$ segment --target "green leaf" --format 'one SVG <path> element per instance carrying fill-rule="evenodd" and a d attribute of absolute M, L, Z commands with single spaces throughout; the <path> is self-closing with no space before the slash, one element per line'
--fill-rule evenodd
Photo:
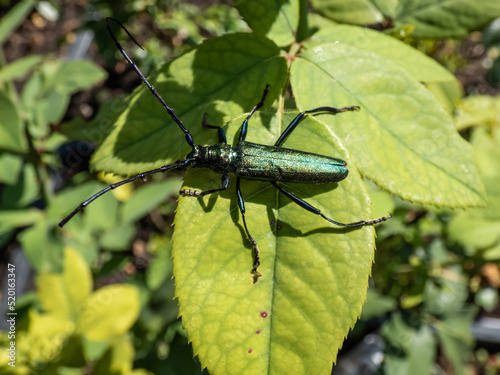
<path fill-rule="evenodd" d="M 486 48 L 487 49 L 494 47 L 500 43 L 500 20 L 496 20 L 492 22 L 482 31 L 482 37 L 481 44 L 483 44 Z"/>
<path fill-rule="evenodd" d="M 378 185 L 402 198 L 416 203 L 450 207 L 464 207 L 484 204 L 483 187 L 468 143 L 462 139 L 454 129 L 450 118 L 424 87 L 401 68 L 371 53 L 340 43 L 321 45 L 308 49 L 293 61 L 291 69 L 291 84 L 298 107 L 302 110 L 328 105 L 339 107 L 357 105 L 361 107 L 359 112 L 342 113 L 335 116 L 320 117 L 344 142 L 361 173 Z"/>
<path fill-rule="evenodd" d="M 46 63 L 42 66 L 40 74 L 43 81 L 39 90 L 34 90 L 34 94 L 27 94 L 25 97 L 23 92 L 23 99 L 26 104 L 30 103 L 34 110 L 35 119 L 39 129 L 39 133 L 43 136 L 47 130 L 46 125 L 60 122 L 65 114 L 70 99 L 70 95 L 80 90 L 88 89 L 106 77 L 106 73 L 102 68 L 90 61 L 82 60 L 74 60 L 69 62 L 57 61 Z M 37 79 L 36 75 L 32 78 Z"/>
<path fill-rule="evenodd" d="M 451 238 L 474 251 L 480 249 L 484 250 L 487 248 L 500 245 L 500 186 L 498 183 L 500 176 L 500 132 L 497 128 L 493 128 L 490 132 L 483 128 L 475 128 L 471 137 L 471 141 L 474 151 L 474 156 L 478 163 L 486 190 L 487 196 L 488 207 L 484 208 L 470 209 L 464 212 L 460 212 L 454 215 L 449 224 L 448 229 Z"/>
<path fill-rule="evenodd" d="M 337 23 L 320 15 L 316 13 L 309 13 L 307 16 L 307 23 L 309 28 L 312 35 L 319 30 L 337 25 Z"/>
<path fill-rule="evenodd" d="M 369 288 L 367 294 L 367 300 L 363 308 L 361 318 L 365 320 L 382 316 L 387 313 L 391 311 L 396 309 L 397 305 L 397 301 L 393 297 L 385 296 L 380 293 L 376 290 L 372 288 Z"/>
<path fill-rule="evenodd" d="M 30 373 L 34 373 L 34 367 L 38 369 L 42 366 L 47 370 L 47 365 L 66 358 L 70 361 L 79 362 L 78 367 L 85 365 L 80 353 L 73 352 L 71 356 L 65 351 L 69 349 L 68 345 L 73 338 L 75 327 L 73 322 L 62 318 L 47 314 L 40 314 L 34 309 L 30 309 L 29 314 L 29 325 L 28 330 L 25 335 L 19 335 L 20 339 L 15 349 L 22 353 L 28 353 L 30 368 Z M 72 344 L 71 349 L 76 348 Z"/>
<path fill-rule="evenodd" d="M 63 64 L 57 73 L 55 84 L 55 89 L 59 92 L 63 94 L 69 95 L 81 90 L 85 90 L 90 88 L 94 85 L 106 78 L 107 75 L 104 69 L 92 62 L 87 60 L 72 60 Z"/>
<path fill-rule="evenodd" d="M 471 333 L 471 325 L 478 309 L 472 308 L 459 310 L 454 314 L 436 322 L 435 326 L 439 339 L 440 343 L 447 358 L 451 363 L 457 375 L 464 374 L 464 363 L 473 347 L 474 342 Z"/>
<path fill-rule="evenodd" d="M 488 312 L 492 312 L 498 306 L 499 300 L 499 293 L 498 289 L 489 287 L 491 288 L 484 288 L 478 291 L 478 292 L 475 296 L 475 303 L 484 309 Z"/>
<path fill-rule="evenodd" d="M 105 249 L 115 251 L 123 251 L 128 249 L 131 242 L 135 234 L 135 228 L 133 224 L 129 223 L 125 224 L 121 223 L 116 225 L 101 235 L 99 239 L 99 244 Z"/>
<path fill-rule="evenodd" d="M 454 77 L 451 81 L 439 82 L 432 82 L 427 84 L 426 87 L 434 96 L 439 102 L 442 106 L 449 114 L 453 114 L 457 105 L 457 104 L 464 95 L 464 91 L 463 87 L 459 81 Z"/>
<path fill-rule="evenodd" d="M 450 220 L 449 229 L 450 237 L 454 240 L 465 246 L 477 249 L 484 249 L 494 245 L 500 241 L 500 220 L 494 221 L 489 220 L 466 213 L 467 214 L 460 214 Z"/>
<path fill-rule="evenodd" d="M 81 140 L 92 143 L 97 146 L 99 146 L 109 134 L 113 128 L 113 124 L 119 116 L 119 113 L 127 109 L 125 102 L 127 97 L 121 96 L 103 104 L 96 116 L 93 120 L 89 122 L 79 118 L 75 118 L 68 122 L 61 125 L 61 133 L 71 139 Z"/>
<path fill-rule="evenodd" d="M 135 287 L 128 285 L 114 284 L 101 288 L 94 293 L 86 300 L 77 323 L 79 331 L 88 339 L 92 341 L 103 341 L 108 340 L 123 334 L 128 331 L 137 318 L 140 312 L 139 295 L 138 291 Z"/>
<path fill-rule="evenodd" d="M 2 114 L 0 117 L 0 148 L 19 152 L 23 152 L 27 150 L 25 138 L 23 132 L 23 126 L 18 112 L 14 104 L 4 93 L 0 91 L 0 113 Z"/>
<path fill-rule="evenodd" d="M 492 247 L 485 250 L 484 251 L 482 254 L 482 258 L 486 260 L 490 260 L 495 261 L 500 260 L 500 240 L 496 245 Z"/>
<path fill-rule="evenodd" d="M 32 70 L 37 65 L 41 62 L 43 57 L 40 55 L 31 55 L 17 60 L 3 67 L 0 71 L 0 83 L 9 82 L 21 78 Z"/>
<path fill-rule="evenodd" d="M 156 290 L 163 284 L 166 279 L 172 277 L 171 245 L 170 238 L 162 237 L 153 237 L 151 243 L 152 247 L 156 249 L 155 256 L 150 262 L 146 272 L 146 283 L 149 289 Z"/>
<path fill-rule="evenodd" d="M 368 0 L 311 0 L 311 4 L 316 11 L 326 17 L 340 23 L 348 23 L 362 25 L 383 22 L 383 15 L 372 1 Z"/>
<path fill-rule="evenodd" d="M 124 334 L 124 335 L 116 339 L 100 360 L 95 365 L 93 368 L 92 374 L 97 375 L 122 374 L 127 375 L 132 374 L 132 370 L 135 352 L 134 347 L 129 336 Z"/>
<path fill-rule="evenodd" d="M 380 217 L 385 215 L 389 212 L 394 212 L 395 208 L 395 204 L 394 200 L 391 195 L 387 192 L 379 188 L 374 184 L 365 179 L 365 185 L 369 194 L 373 207 L 373 217 Z"/>
<path fill-rule="evenodd" d="M 24 20 L 34 6 L 36 2 L 33 0 L 27 0 L 19 2 L 5 15 L 0 19 L 0 45 L 3 45 L 9 36 L 11 32 L 17 28 Z"/>
<path fill-rule="evenodd" d="M 0 213 L 0 233 L 4 234 L 3 233 L 11 229 L 19 227 L 26 226 L 33 224 L 38 220 L 42 219 L 43 215 L 43 211 L 36 209 L 27 209 L 25 210 L 11 210 L 7 211 L 1 210 Z"/>
<path fill-rule="evenodd" d="M 474 151 L 474 155 L 478 163 L 481 174 L 485 180 L 485 183 L 500 177 L 500 128 L 494 127 L 490 130 L 483 128 L 477 128 L 472 132 L 471 139 L 471 143 Z M 487 188 L 488 196 L 496 196 L 495 192 L 499 190 L 496 188 L 497 184 L 486 185 Z M 500 214 L 497 210 L 497 214 L 493 217 L 500 217 Z"/>
<path fill-rule="evenodd" d="M 416 80 L 427 83 L 436 82 L 446 82 L 451 81 L 456 82 L 456 78 L 447 70 L 431 58 L 414 48 L 394 38 L 379 32 L 365 28 L 355 26 L 343 25 L 339 25 L 334 27 L 324 28 L 312 36 L 312 42 L 331 43 L 339 42 L 350 45 L 364 51 L 376 53 L 380 57 L 389 61 L 408 71 Z"/>
<path fill-rule="evenodd" d="M 179 178 L 171 177 L 166 180 L 149 184 L 141 188 L 136 190 L 129 200 L 124 203 L 121 208 L 121 222 L 133 222 L 143 217 L 155 207 L 157 206 L 169 196 L 174 194 L 178 194 L 181 183 L 181 179 Z"/>
<path fill-rule="evenodd" d="M 455 127 L 460 130 L 473 126 L 490 126 L 488 127 L 500 126 L 500 96 L 495 97 L 484 95 L 478 95 L 474 96 L 465 97 L 457 106 Z"/>
<path fill-rule="evenodd" d="M 92 278 L 89 266 L 80 254 L 73 250 L 67 249 L 64 253 L 64 264 L 63 273 L 59 274 L 43 272 L 38 275 L 37 282 L 38 296 L 45 312 L 53 316 L 70 321 L 75 321 L 82 304 L 91 292 L 92 286 Z"/>
<path fill-rule="evenodd" d="M 386 16 L 393 18 L 396 13 L 397 8 L 399 4 L 399 0 L 373 0 L 374 5 L 378 8 L 380 12 Z"/>
<path fill-rule="evenodd" d="M 29 119 L 32 119 L 33 115 L 28 111 L 34 107 L 36 103 L 38 98 L 44 94 L 42 94 L 43 86 L 43 80 L 40 72 L 36 71 L 28 80 L 24 86 L 21 94 L 22 104 L 23 109 L 28 113 L 26 114 Z M 52 61 L 48 64 L 53 63 Z"/>
<path fill-rule="evenodd" d="M 416 26 L 412 35 L 416 37 L 433 38 L 458 37 L 467 35 L 470 32 L 481 28 L 500 15 L 500 2 L 497 0 L 415 0 L 411 1 L 403 1 L 399 3 L 398 13 L 395 18 L 394 23 L 396 28 L 403 26 L 405 24 L 411 24 Z"/>
<path fill-rule="evenodd" d="M 101 358 L 110 346 L 111 344 L 110 340 L 98 342 L 88 340 L 85 336 L 79 336 L 81 340 L 83 348 L 87 361 L 96 361 Z M 121 337 L 117 337 L 118 340 Z"/>
<path fill-rule="evenodd" d="M 47 125 L 60 122 L 64 115 L 70 100 L 70 95 L 80 90 L 87 89 L 106 77 L 106 72 L 99 66 L 89 61 L 83 60 L 76 60 L 67 62 L 62 60 L 56 60 L 54 61 L 48 61 L 41 65 L 38 71 L 34 73 L 25 86 L 22 93 L 22 102 L 27 115 L 30 126 L 31 135 L 36 138 L 46 137 L 50 130 Z"/>
<path fill-rule="evenodd" d="M 204 113 L 209 113 L 208 123 L 219 125 L 252 108 L 261 95 L 266 84 L 272 85 L 268 103 L 273 102 L 286 79 L 286 59 L 280 55 L 280 49 L 273 43 L 266 39 L 253 34 L 231 34 L 205 41 L 201 45 L 160 69 L 151 82 L 188 128 L 197 144 L 214 143 L 216 139 L 216 131 L 202 128 L 201 124 Z M 124 174 L 138 173 L 155 168 L 186 156 L 190 150 L 181 131 L 146 87 L 142 86 L 127 100 L 128 108 L 120 114 L 110 134 L 93 156 L 93 165 L 95 169 Z"/>
<path fill-rule="evenodd" d="M 260 35 L 265 36 L 276 43 L 279 46 L 286 46 L 290 44 L 294 41 L 299 21 L 299 0 L 275 0 L 271 1 L 267 0 L 239 0 L 234 4 L 243 18 L 254 32 Z"/>
<path fill-rule="evenodd" d="M 22 168 L 23 160 L 20 156 L 15 155 L 5 152 L 0 152 L 0 182 L 10 185 L 14 185 L 17 181 Z"/>
<path fill-rule="evenodd" d="M 36 135 L 47 136 L 50 130 L 45 126 L 51 124 L 56 124 L 61 121 L 67 110 L 70 99 L 69 95 L 53 90 L 45 91 L 43 97 L 39 98 L 34 108 L 36 117 L 38 121 L 40 132 Z"/>
<path fill-rule="evenodd" d="M 419 324 L 410 316 L 403 316 L 397 312 L 388 323 L 383 325 L 382 332 L 388 344 L 385 350 L 384 363 L 384 373 L 392 375 L 430 374 L 436 355 L 436 343 L 431 328 L 424 324 Z"/>
<path fill-rule="evenodd" d="M 23 248 L 25 254 L 30 262 L 31 266 L 36 270 L 40 272 L 61 272 L 62 268 L 63 252 L 63 246 L 61 233 L 59 229 L 44 217 L 36 222 L 34 226 L 27 229 L 19 235 L 19 239 Z"/>
<path fill-rule="evenodd" d="M 441 277 L 427 280 L 424 293 L 424 307 L 426 311 L 435 316 L 440 315 L 449 315 L 461 310 L 468 296 L 468 287 L 464 275 L 452 269 L 445 269 L 446 274 Z"/>
<path fill-rule="evenodd" d="M 59 221 L 69 214 L 84 201 L 108 186 L 95 181 L 92 181 L 72 188 L 66 189 L 55 197 L 51 202 L 47 211 L 49 217 Z M 101 197 L 85 208 L 85 212 L 83 215 L 83 221 L 85 229 L 106 229 L 114 227 L 117 220 L 118 201 L 113 195 L 113 193 L 109 192 Z M 66 226 L 65 229 L 72 230 L 81 230 L 82 226 L 77 214 Z"/>
<path fill-rule="evenodd" d="M 242 180 L 241 188 L 245 203 L 247 224 L 261 251 L 260 280 L 252 284 L 252 249 L 246 236 L 237 205 L 234 179 L 228 190 L 202 198 L 180 197 L 175 222 L 173 242 L 174 274 L 181 315 L 195 354 L 211 374 L 265 373 L 270 374 L 316 374 L 329 373 L 337 352 L 349 330 L 359 316 L 366 297 L 367 284 L 373 259 L 374 231 L 372 227 L 342 229 L 305 210 L 282 195 L 267 182 Z M 280 184 L 320 210 L 327 216 L 343 222 L 350 222 L 371 218 L 369 199 L 361 178 L 352 167 L 349 178 L 337 184 L 322 185 L 302 184 Z M 285 142 L 285 147 L 348 159 L 347 154 L 339 141 L 322 122 L 308 116 Z M 258 111 L 250 121 L 247 141 L 272 145 L 296 113 L 286 113 L 282 122 L 274 115 Z M 183 188 L 201 190 L 220 186 L 220 175 L 204 170 L 189 169 Z M 227 134 L 233 137 L 243 120 L 243 116 L 229 123 Z"/>

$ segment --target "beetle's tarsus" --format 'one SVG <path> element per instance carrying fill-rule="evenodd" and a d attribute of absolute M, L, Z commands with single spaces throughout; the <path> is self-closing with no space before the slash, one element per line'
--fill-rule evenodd
<path fill-rule="evenodd" d="M 389 219 L 392 217 L 392 213 L 389 212 L 389 215 L 387 216 L 380 217 L 380 218 L 368 221 L 364 221 L 364 224 L 362 225 L 372 225 L 387 221 Z"/>
<path fill-rule="evenodd" d="M 260 251 L 257 246 L 256 242 L 254 241 L 253 245 L 254 251 L 254 262 L 253 266 L 252 273 L 258 273 L 257 270 L 257 269 L 260 264 Z"/>
<path fill-rule="evenodd" d="M 258 273 L 258 268 L 260 264 L 260 250 L 259 250 L 255 241 L 251 241 L 253 242 L 254 256 L 254 262 L 252 270 L 253 278 L 253 283 L 255 284 L 262 275 L 259 271 Z"/>
<path fill-rule="evenodd" d="M 180 190 L 179 193 L 184 196 L 200 196 L 201 192 L 196 190 L 184 189 L 185 190 Z"/>

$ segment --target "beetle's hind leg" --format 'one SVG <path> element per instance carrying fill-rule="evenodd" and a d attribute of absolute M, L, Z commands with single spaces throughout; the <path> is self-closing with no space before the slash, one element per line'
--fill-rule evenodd
<path fill-rule="evenodd" d="M 392 214 L 372 220 L 365 221 L 363 220 L 357 222 L 349 223 L 343 223 L 332 220 L 327 217 L 318 209 L 301 199 L 296 196 L 292 193 L 280 187 L 276 182 L 272 181 L 270 182 L 282 193 L 295 203 L 301 207 L 309 211 L 322 217 L 326 220 L 338 226 L 351 227 L 357 227 L 362 226 L 373 225 L 387 220 L 392 217 Z"/>

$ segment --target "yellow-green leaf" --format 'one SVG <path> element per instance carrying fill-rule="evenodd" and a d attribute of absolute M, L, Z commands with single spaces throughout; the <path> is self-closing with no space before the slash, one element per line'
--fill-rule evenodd
<path fill-rule="evenodd" d="M 107 340 L 124 333 L 129 330 L 132 325 L 136 320 L 140 312 L 139 295 L 137 289 L 130 285 L 120 285 L 117 284 L 104 287 L 98 290 L 87 299 L 77 323 L 79 330 L 83 336 L 92 341 L 102 341 Z"/>
<path fill-rule="evenodd" d="M 228 191 L 200 198 L 180 197 L 173 239 L 174 274 L 182 319 L 195 353 L 211 374 L 318 374 L 329 373 L 337 352 L 349 330 L 359 316 L 366 297 L 367 284 L 373 258 L 374 228 L 342 229 L 305 210 L 282 195 L 268 182 L 242 180 L 241 188 L 245 203 L 247 224 L 261 251 L 260 280 L 252 284 L 252 249 L 246 236 L 236 202 L 235 183 L 233 179 Z M 300 184 L 281 184 L 287 189 L 323 211 L 325 215 L 339 221 L 350 222 L 371 218 L 370 203 L 363 184 L 353 165 L 348 179 L 336 184 L 322 185 Z M 347 159 L 348 155 L 339 141 L 320 120 L 307 118 L 286 141 L 283 146 Z M 283 124 L 274 116 L 258 112 L 250 121 L 248 141 L 272 145 L 294 114 L 286 114 Z M 220 175 L 203 170 L 188 170 L 184 188 L 204 190 L 220 185 Z M 234 136 L 243 119 L 229 123 L 227 135 Z"/>
<path fill-rule="evenodd" d="M 134 347 L 129 336 L 126 334 L 116 338 L 110 347 L 98 361 L 94 366 L 92 374 L 97 375 L 121 374 L 126 375 L 130 375 L 132 370 L 135 352 Z"/>
<path fill-rule="evenodd" d="M 38 296 L 45 312 L 51 315 L 70 320 L 74 320 L 79 312 L 83 302 L 88 296 L 92 288 L 92 279 L 89 266 L 80 254 L 71 249 L 64 250 L 64 266 L 62 274 L 48 273 L 43 272 L 38 275 L 37 282 Z"/>
<path fill-rule="evenodd" d="M 286 46 L 292 43 L 295 39 L 299 22 L 299 0 L 240 0 L 235 2 L 235 6 L 245 20 L 255 33 L 265 36 L 276 43 L 279 46 Z"/>
<path fill-rule="evenodd" d="M 495 18 L 500 16 L 500 2 L 497 0 L 415 0 L 411 1 L 400 1 L 397 12 L 394 18 L 395 28 L 407 24 L 415 25 L 413 35 L 417 37 L 432 38 L 438 38 L 464 36 L 471 31 L 480 29 Z"/>
<path fill-rule="evenodd" d="M 0 110 L 2 114 L 0 117 L 0 149 L 5 149 L 19 152 L 23 152 L 27 150 L 26 142 L 23 130 L 23 126 L 17 109 L 13 102 L 2 92 L 0 92 Z"/>
<path fill-rule="evenodd" d="M 401 68 L 375 54 L 339 43 L 320 45 L 305 51 L 291 65 L 291 83 L 298 107 L 303 110 L 321 106 L 334 106 L 339 107 L 357 105 L 361 107 L 356 116 L 341 114 L 323 119 L 346 145 L 360 172 L 378 185 L 404 199 L 422 204 L 432 204 L 437 206 L 458 207 L 484 205 L 484 190 L 468 143 L 462 139 L 453 127 L 452 120 L 426 89 Z"/>
<path fill-rule="evenodd" d="M 488 126 L 500 126 L 500 96 L 495 97 L 484 95 L 479 95 L 475 96 L 472 96 L 465 98 L 457 105 L 456 116 L 456 120 L 455 124 L 457 129 L 460 130 L 473 126 L 483 125 Z"/>
<path fill-rule="evenodd" d="M 345 25 L 340 25 L 332 27 L 324 28 L 313 35 L 312 40 L 315 43 L 331 43 L 340 42 L 351 45 L 357 48 L 365 51 L 372 52 L 406 70 L 417 80 L 428 83 L 433 82 L 446 82 L 451 81 L 455 82 L 456 78 L 447 70 L 434 60 L 416 49 L 394 38 L 377 31 L 355 26 Z"/>
<path fill-rule="evenodd" d="M 362 25 L 383 22 L 383 15 L 377 7 L 378 6 L 369 0 L 312 0 L 311 3 L 316 11 L 326 17 L 340 23 L 348 23 Z"/>

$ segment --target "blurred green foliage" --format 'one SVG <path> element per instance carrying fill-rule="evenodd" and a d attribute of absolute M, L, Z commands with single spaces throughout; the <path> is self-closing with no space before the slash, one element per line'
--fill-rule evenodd
<path fill-rule="evenodd" d="M 35 272 L 35 290 L 17 297 L 16 368 L 9 366 L 6 357 L 0 356 L 0 372 L 7 374 L 149 374 L 201 374 L 201 365 L 195 360 L 179 318 L 173 283 L 169 221 L 176 207 L 173 199 L 182 183 L 179 177 L 157 178 L 138 190 L 133 187 L 101 197 L 60 231 L 56 225 L 73 207 L 118 178 L 80 172 L 60 189 L 60 147 L 87 131 L 83 121 L 75 120 L 58 131 L 73 94 L 90 88 L 106 78 L 105 70 L 86 60 L 69 61 L 46 55 L 30 55 L 7 64 L 2 50 L 0 54 L 0 207 L 0 247 L 19 243 Z M 469 327 L 479 312 L 498 311 L 500 279 L 500 134 L 499 129 L 500 105 L 497 97 L 475 95 L 462 99 L 463 88 L 452 78 L 441 82 L 428 82 L 428 88 L 448 112 L 454 114 L 456 128 L 470 141 L 487 195 L 488 207 L 459 211 L 414 205 L 396 198 L 367 181 L 367 188 L 374 205 L 374 218 L 393 211 L 393 218 L 377 230 L 377 249 L 367 301 L 352 337 L 360 333 L 370 320 L 378 319 L 386 345 L 381 372 L 399 374 L 429 373 L 439 365 L 446 373 L 464 373 L 470 368 L 483 368 L 486 374 L 500 370 L 498 354 L 475 349 Z M 137 0 L 125 2 L 88 1 L 81 23 L 94 31 L 101 56 L 109 67 L 115 65 L 116 50 L 104 27 L 103 17 L 112 16 L 124 22 L 149 52 L 135 59 L 146 74 L 161 63 L 181 55 L 207 38 L 251 29 L 285 47 L 293 41 L 292 34 L 282 32 L 285 25 L 303 33 L 296 38 L 309 37 L 303 24 L 303 8 L 295 8 L 275 25 L 242 0 L 233 6 L 200 2 Z M 435 51 L 436 38 L 466 36 L 500 15 L 496 1 L 456 2 L 449 12 L 459 14 L 474 4 L 475 16 L 446 24 L 436 23 L 443 11 L 438 5 L 426 12 L 385 1 L 357 2 L 316 0 L 310 3 L 317 14 L 310 17 L 310 25 L 320 30 L 316 38 L 328 38 L 333 22 L 354 24 L 383 23 L 390 17 L 395 24 L 384 25 L 386 33 L 417 45 L 427 52 Z M 46 2 L 62 17 L 61 10 L 51 2 L 20 1 L 0 21 L 0 44 L 4 44 L 26 18 Z M 491 88 L 500 86 L 499 22 L 491 22 L 483 34 Z M 455 52 L 446 58 L 447 67 L 468 65 L 462 56 Z M 150 34 L 142 34 L 145 22 L 131 22 L 143 18 L 151 21 Z M 128 100 L 121 98 L 103 107 L 97 119 L 111 107 Z M 412 60 L 410 51 L 396 59 L 402 64 Z M 7 335 L 0 333 L 0 348 L 8 347 Z M 107 134 L 101 134 L 94 142 L 99 145 Z M 285 3 L 299 6 L 298 0 Z M 126 49 L 137 52 L 131 43 Z"/>

